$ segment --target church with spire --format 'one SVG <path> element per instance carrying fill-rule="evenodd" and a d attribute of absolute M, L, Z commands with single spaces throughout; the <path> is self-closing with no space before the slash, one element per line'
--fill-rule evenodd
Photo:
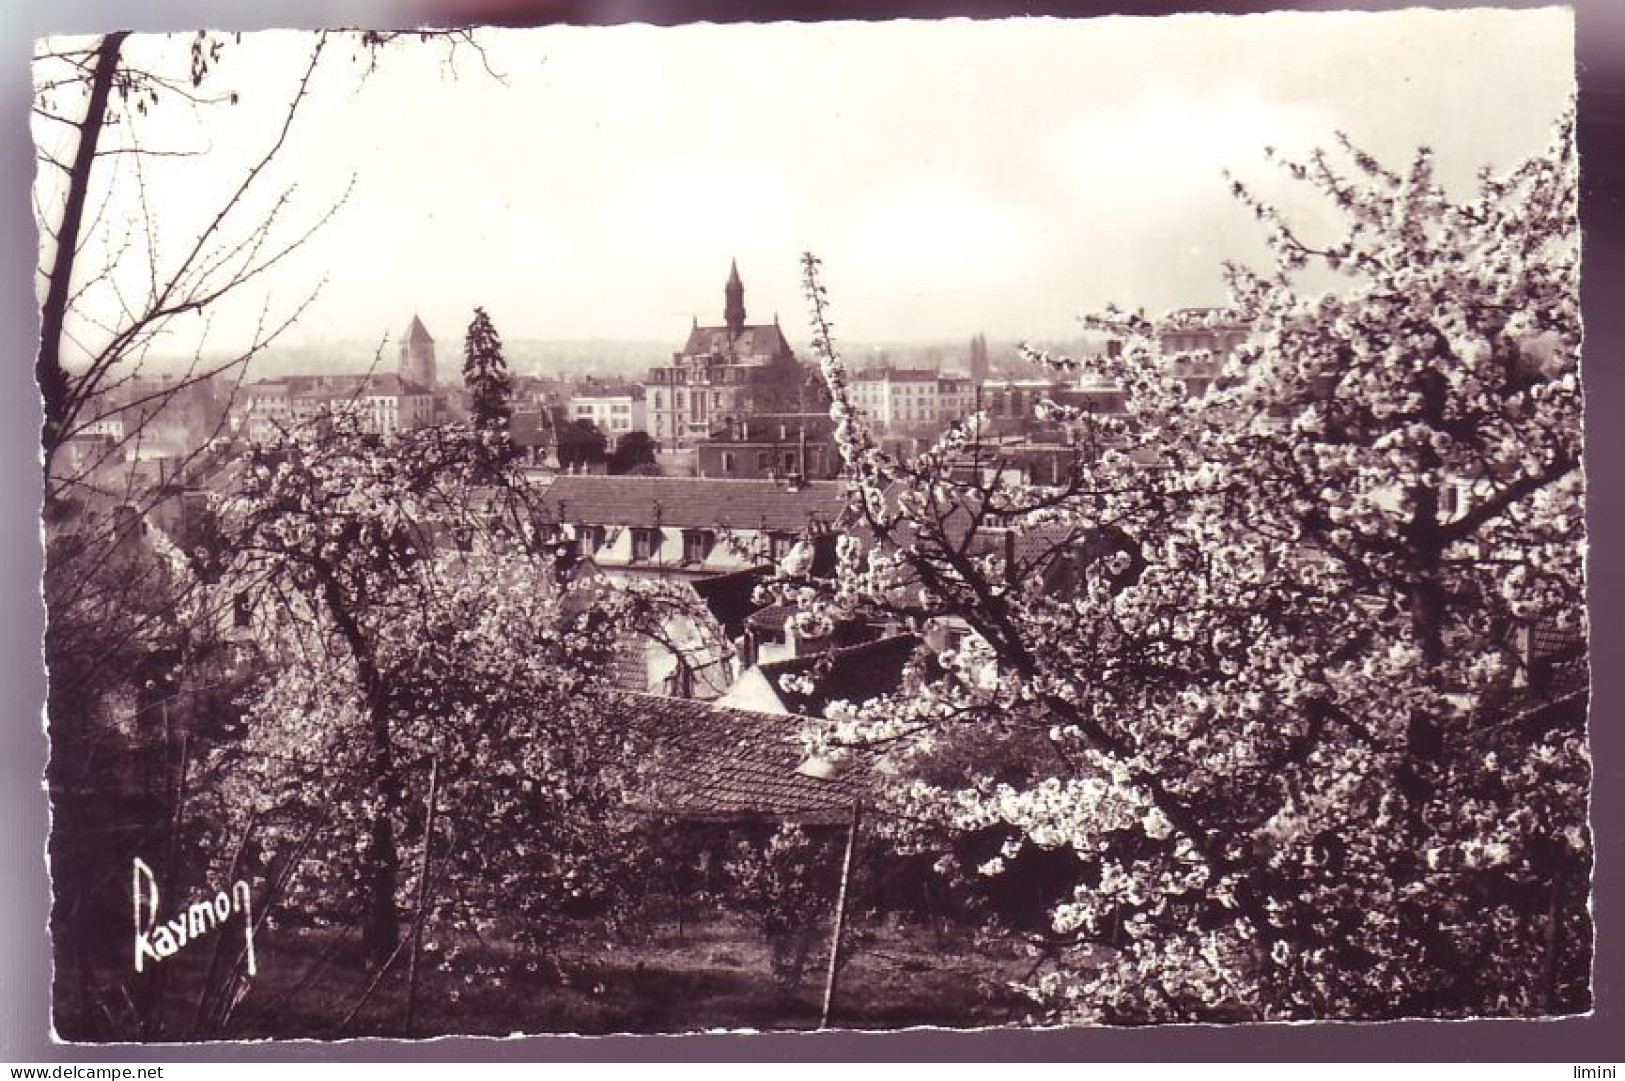
<path fill-rule="evenodd" d="M 795 368 L 795 356 L 775 317 L 772 323 L 748 324 L 742 280 L 734 260 L 725 286 L 722 324 L 701 326 L 696 317 L 683 348 L 674 353 L 670 363 L 651 368 L 644 387 L 650 435 L 663 450 L 687 449 L 714 430 L 759 411 L 772 386 Z"/>

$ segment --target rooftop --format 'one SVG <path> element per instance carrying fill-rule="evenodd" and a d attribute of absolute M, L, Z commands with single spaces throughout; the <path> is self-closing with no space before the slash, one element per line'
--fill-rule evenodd
<path fill-rule="evenodd" d="M 819 717 L 830 703 L 838 701 L 863 702 L 882 695 L 896 693 L 901 687 L 904 668 L 923 641 L 915 634 L 900 634 L 830 651 L 761 664 L 759 668 L 787 708 L 797 714 Z M 787 688 L 782 680 L 791 674 L 810 677 L 814 685 L 811 693 L 804 694 Z"/>
<path fill-rule="evenodd" d="M 418 316 L 414 314 L 402 340 L 409 343 L 433 344 L 433 340 Z"/>
<path fill-rule="evenodd" d="M 571 399 L 598 398 L 629 398 L 633 400 L 643 400 L 645 395 L 644 387 L 640 384 L 608 385 L 582 384 L 571 389 Z"/>
<path fill-rule="evenodd" d="M 747 620 L 758 607 L 753 600 L 755 588 L 771 575 L 770 568 L 756 567 L 739 571 L 691 580 L 690 585 L 731 640 L 743 634 Z"/>
<path fill-rule="evenodd" d="M 844 510 L 847 498 L 838 482 L 809 482 L 794 486 L 773 480 L 588 475 L 559 476 L 541 496 L 542 509 L 561 522 L 595 525 L 752 530 L 791 533 L 832 527 Z"/>
<path fill-rule="evenodd" d="M 792 351 L 779 326 L 775 324 L 745 325 L 737 337 L 731 339 L 727 326 L 694 326 L 682 350 L 683 355 L 724 354 L 732 353 L 742 357 L 755 357 L 779 355 L 789 355 Z"/>
<path fill-rule="evenodd" d="M 650 811 L 700 819 L 785 819 L 805 823 L 843 822 L 864 789 L 862 774 L 846 773 L 823 780 L 796 772 L 806 757 L 798 736 L 813 720 L 806 717 L 758 713 L 694 700 L 625 693 L 613 696 L 607 706 L 608 716 L 649 743 L 644 765 L 648 782 L 635 802 Z"/>

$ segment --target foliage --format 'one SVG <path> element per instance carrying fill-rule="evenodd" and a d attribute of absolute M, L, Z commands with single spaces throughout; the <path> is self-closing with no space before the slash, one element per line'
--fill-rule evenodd
<path fill-rule="evenodd" d="M 603 463 L 606 457 L 607 437 L 590 419 L 580 418 L 560 428 L 558 434 L 557 452 L 560 468 L 566 470 L 589 467 Z"/>
<path fill-rule="evenodd" d="M 816 367 L 806 364 L 789 354 L 774 356 L 763 368 L 752 384 L 751 407 L 755 413 L 797 413 L 821 411 L 829 407 L 829 393 Z"/>
<path fill-rule="evenodd" d="M 798 825 L 784 824 L 765 838 L 753 837 L 738 841 L 724 868 L 729 882 L 724 898 L 756 926 L 767 944 L 773 984 L 781 995 L 791 996 L 800 989 L 808 963 L 828 935 L 839 884 L 841 834 L 822 831 L 814 835 Z"/>
<path fill-rule="evenodd" d="M 620 438 L 608 460 L 608 470 L 610 474 L 628 474 L 641 467 L 656 466 L 656 453 L 657 445 L 647 432 L 639 430 L 630 432 Z M 659 475 L 657 469 L 653 475 Z"/>
<path fill-rule="evenodd" d="M 1343 231 L 1315 245 L 1239 184 L 1235 191 L 1268 228 L 1274 268 L 1225 268 L 1236 317 L 1253 328 L 1208 394 L 1193 396 L 1181 374 L 1198 358 L 1164 355 L 1157 325 L 1111 310 L 1090 323 L 1126 341 L 1119 355 L 1045 362 L 1116 382 L 1128 397 L 1124 416 L 1102 418 L 1104 453 L 1080 451 L 1068 484 L 1040 488 L 976 466 L 997 464 L 973 417 L 912 461 L 885 455 L 851 406 L 815 258 L 805 260 L 817 348 L 829 386 L 861 537 L 842 538 L 836 584 L 782 577 L 774 589 L 816 622 L 872 611 L 922 627 L 934 621 L 969 631 L 961 645 L 916 668 L 904 693 L 834 712 L 820 739 L 886 747 L 891 761 L 890 809 L 914 824 L 918 843 L 945 846 L 960 833 L 1010 828 L 1014 845 L 1076 853 L 1075 891 L 1050 913 L 1054 964 L 1030 989 L 1052 1017 L 1120 1022 L 1247 1018 L 1523 1015 L 1586 1009 L 1590 942 L 1584 690 L 1543 683 L 1520 644 L 1533 629 L 1583 642 L 1581 428 L 1575 172 L 1571 118 L 1550 149 L 1457 203 L 1440 187 L 1428 150 L 1394 173 L 1350 145 L 1283 167 L 1327 200 Z M 1299 283 L 1309 267 L 1337 288 L 1314 294 Z M 998 877 L 1007 855 L 965 870 Z M 1087 966 L 1067 947 L 1092 945 Z"/>
<path fill-rule="evenodd" d="M 574 581 L 558 564 L 529 506 L 521 477 L 492 470 L 489 432 L 433 427 L 381 439 L 336 416 L 251 459 L 244 489 L 222 515 L 238 555 L 229 580 L 255 598 L 259 635 L 282 661 L 253 696 L 244 743 L 219 756 L 220 843 L 251 826 L 259 859 L 282 885 L 286 910 L 295 921 L 359 922 L 373 964 L 396 957 L 402 910 L 416 909 L 434 954 L 442 931 L 505 935 L 531 951 L 546 950 L 562 918 L 611 890 L 620 853 L 613 840 L 628 734 L 605 728 L 594 709 L 629 600 Z M 436 824 L 427 885 L 419 881 L 430 766 L 437 772 Z"/>
<path fill-rule="evenodd" d="M 497 331 L 483 308 L 477 307 L 465 338 L 463 374 L 465 384 L 470 396 L 471 421 L 477 429 L 506 432 L 510 422 L 512 385 Z"/>

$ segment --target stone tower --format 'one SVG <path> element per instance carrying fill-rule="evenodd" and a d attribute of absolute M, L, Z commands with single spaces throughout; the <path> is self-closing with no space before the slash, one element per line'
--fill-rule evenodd
<path fill-rule="evenodd" d="M 744 327 L 746 316 L 743 299 L 744 288 L 737 269 L 737 261 L 731 261 L 730 275 L 725 288 L 725 306 L 724 317 L 730 339 L 739 337 Z"/>
<path fill-rule="evenodd" d="M 436 370 L 434 341 L 415 313 L 399 345 L 399 374 L 402 379 L 428 389 L 434 388 L 436 384 Z"/>

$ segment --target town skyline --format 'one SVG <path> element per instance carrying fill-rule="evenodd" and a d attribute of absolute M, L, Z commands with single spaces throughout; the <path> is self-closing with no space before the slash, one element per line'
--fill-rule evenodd
<path fill-rule="evenodd" d="M 1078 314 L 1112 301 L 1153 311 L 1224 303 L 1219 263 L 1262 254 L 1250 213 L 1226 190 L 1226 168 L 1274 197 L 1264 146 L 1300 155 L 1344 132 L 1384 160 L 1403 160 L 1423 141 L 1433 145 L 1442 177 L 1460 191 L 1481 165 L 1501 168 L 1540 148 L 1573 83 L 1564 66 L 1526 61 L 1572 52 L 1572 15 L 1547 11 L 1404 12 L 981 22 L 582 28 L 481 32 L 484 58 L 437 43 L 392 45 L 371 61 L 342 39 L 331 44 L 265 186 L 298 184 L 285 216 L 290 233 L 321 218 L 349 188 L 347 203 L 256 290 L 217 308 L 203 352 L 235 349 L 268 296 L 285 307 L 326 283 L 282 343 L 391 340 L 415 311 L 447 342 L 482 305 L 507 340 L 665 341 L 721 315 L 720 275 L 737 259 L 752 322 L 778 319 L 794 342 L 806 339 L 797 260 L 808 249 L 824 259 L 841 342 L 947 342 L 983 333 L 1002 340 L 1073 338 Z M 261 32 L 229 42 L 205 86 L 235 103 L 156 110 L 141 118 L 144 146 L 205 154 L 147 161 L 141 189 L 154 216 L 187 235 L 275 132 L 313 38 L 308 33 Z M 154 345 L 154 355 L 190 354 L 202 328 L 176 325 Z M 133 49 L 184 50 L 185 38 L 138 37 Z M 127 175 L 116 199 L 137 197 Z"/>

